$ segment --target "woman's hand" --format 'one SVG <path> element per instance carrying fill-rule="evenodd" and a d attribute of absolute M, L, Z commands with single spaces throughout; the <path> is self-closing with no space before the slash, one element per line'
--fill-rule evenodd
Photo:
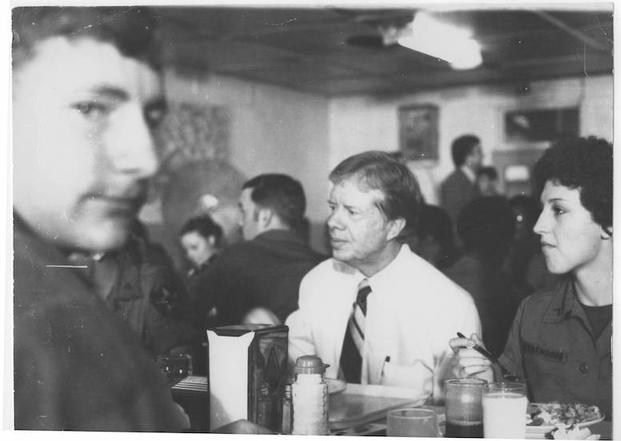
<path fill-rule="evenodd" d="M 452 372 L 454 376 L 458 378 L 471 377 L 475 377 L 483 379 L 489 382 L 493 381 L 494 376 L 490 361 L 472 348 L 476 344 L 483 346 L 483 343 L 476 333 L 469 338 L 461 338 L 459 337 L 451 339 L 449 343 L 455 354 L 452 365 Z"/>

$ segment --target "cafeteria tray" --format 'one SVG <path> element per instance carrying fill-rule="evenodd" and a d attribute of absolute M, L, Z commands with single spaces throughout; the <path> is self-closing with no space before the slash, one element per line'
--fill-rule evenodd
<path fill-rule="evenodd" d="M 411 389 L 374 385 L 348 384 L 343 392 L 329 396 L 329 424 L 332 432 L 339 431 L 373 422 L 384 418 L 389 410 L 402 407 L 416 407 L 424 404 L 424 399 L 417 399 L 411 395 L 415 392 Z"/>

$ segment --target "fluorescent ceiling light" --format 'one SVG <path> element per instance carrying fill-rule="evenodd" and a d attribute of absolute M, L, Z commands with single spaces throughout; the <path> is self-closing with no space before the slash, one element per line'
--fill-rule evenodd
<path fill-rule="evenodd" d="M 480 45 L 472 37 L 471 31 L 438 21 L 427 13 L 419 11 L 412 22 L 403 31 L 397 40 L 400 45 L 410 49 L 415 50 L 446 61 L 455 69 L 471 69 L 480 65 L 482 61 Z"/>

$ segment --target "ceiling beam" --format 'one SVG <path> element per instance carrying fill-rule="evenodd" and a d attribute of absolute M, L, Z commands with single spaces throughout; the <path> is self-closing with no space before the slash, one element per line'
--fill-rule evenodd
<path fill-rule="evenodd" d="M 555 17 L 549 13 L 545 11 L 536 10 L 532 12 L 539 16 L 543 19 L 552 24 L 556 26 L 593 49 L 603 51 L 609 49 L 605 45 L 581 32 L 573 28 L 563 21 Z"/>

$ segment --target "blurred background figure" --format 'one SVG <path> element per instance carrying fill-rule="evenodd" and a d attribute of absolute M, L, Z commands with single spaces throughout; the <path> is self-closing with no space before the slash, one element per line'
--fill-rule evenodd
<path fill-rule="evenodd" d="M 498 173 L 496 169 L 492 166 L 481 166 L 477 171 L 476 177 L 479 194 L 482 196 L 495 196 L 500 194 L 498 188 Z"/>
<path fill-rule="evenodd" d="M 243 184 L 239 199 L 240 227 L 244 240 L 223 249 L 216 260 L 196 277 L 198 288 L 195 292 L 195 311 L 203 317 L 207 314 L 207 326 L 265 322 L 280 323 L 298 306 L 298 290 L 301 279 L 309 270 L 322 260 L 323 256 L 312 250 L 303 234 L 305 222 L 306 198 L 301 184 L 296 179 L 284 174 L 269 173 L 256 176 Z M 215 318 L 211 315 L 215 307 Z"/>
<path fill-rule="evenodd" d="M 179 233 L 189 218 L 207 215 L 222 228 L 222 246 L 234 244 L 242 240 L 239 225 L 239 214 L 238 203 L 239 189 L 246 180 L 245 176 L 228 162 L 219 160 L 197 160 L 190 162 L 186 162 L 166 170 L 164 179 L 160 184 L 162 225 L 150 224 L 152 235 L 170 251 L 177 268 L 186 268 L 186 255 L 179 246 Z"/>
<path fill-rule="evenodd" d="M 462 208 L 469 202 L 479 195 L 479 191 L 476 182 L 476 174 L 482 163 L 482 153 L 480 139 L 474 135 L 463 135 L 454 140 L 451 146 L 452 157 L 455 169 L 440 185 L 440 206 L 445 209 L 451 218 L 454 224 Z"/>
<path fill-rule="evenodd" d="M 414 235 L 409 236 L 408 244 L 413 251 L 418 255 L 431 263 L 439 269 L 444 269 L 452 265 L 457 258 L 459 253 L 455 241 L 452 222 L 449 216 L 445 210 L 437 206 L 427 204 L 423 204 L 420 209 L 416 230 Z"/>
<path fill-rule="evenodd" d="M 311 244 L 311 223 L 308 217 L 304 216 L 297 224 L 294 231 L 309 247 Z"/>
<path fill-rule="evenodd" d="M 217 255 L 221 248 L 223 233 L 222 228 L 208 216 L 204 215 L 189 219 L 182 227 L 180 233 L 180 243 L 184 250 L 187 261 L 190 267 L 188 271 L 188 276 L 194 276 L 206 268 L 209 264 Z"/>
<path fill-rule="evenodd" d="M 525 195 L 517 195 L 509 198 L 509 204 L 514 214 L 515 230 L 514 240 L 519 241 L 531 240 L 534 238 L 538 240 L 538 236 L 534 233 L 533 228 L 540 212 L 540 204 L 534 197 Z"/>
<path fill-rule="evenodd" d="M 511 275 L 513 285 L 525 296 L 536 290 L 552 286 L 557 278 L 547 270 L 541 251 L 539 236 L 532 231 L 540 211 L 540 204 L 534 197 L 523 195 L 516 195 L 508 200 L 514 215 L 515 232 L 511 249 L 506 264 L 506 269 Z M 532 280 L 528 280 L 530 272 Z"/>
<path fill-rule="evenodd" d="M 473 296 L 480 316 L 483 332 L 483 339 L 487 348 L 496 355 L 500 354 L 504 346 L 509 328 L 519 301 L 514 292 L 509 275 L 501 269 L 509 251 L 515 230 L 513 213 L 506 199 L 499 196 L 488 196 L 475 199 L 466 205 L 458 217 L 457 230 L 464 246 L 464 254 L 444 273 Z"/>
<path fill-rule="evenodd" d="M 222 228 L 207 215 L 190 218 L 182 227 L 179 235 L 181 245 L 184 250 L 189 268 L 186 273 L 185 281 L 189 298 L 191 303 L 195 304 L 203 294 L 209 287 L 205 285 L 205 280 L 201 277 L 206 271 L 209 266 L 216 258 L 221 249 L 223 234 Z M 215 324 L 216 309 L 213 307 L 207 313 L 207 322 L 206 326 L 209 327 Z M 204 318 L 204 314 L 194 310 L 192 313 L 193 321 L 196 321 L 196 327 Z"/>
<path fill-rule="evenodd" d="M 550 290 L 558 283 L 559 279 L 558 275 L 551 273 L 547 268 L 543 253 L 537 251 L 529 261 L 526 269 L 525 280 L 529 287 L 532 287 L 533 291 Z"/>

